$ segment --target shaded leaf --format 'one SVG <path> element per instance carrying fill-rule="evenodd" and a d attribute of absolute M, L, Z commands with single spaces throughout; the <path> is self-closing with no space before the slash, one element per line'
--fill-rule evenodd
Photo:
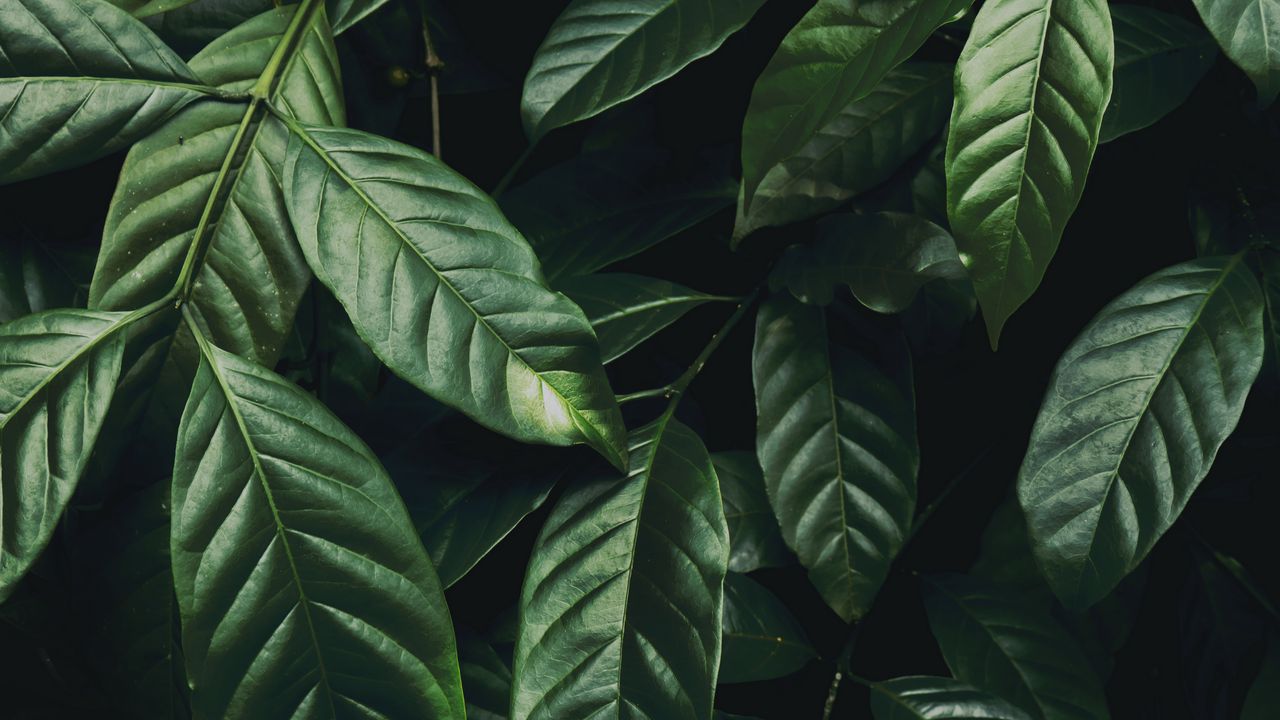
<path fill-rule="evenodd" d="M 1280 44 L 1272 39 L 1280 35 L 1280 3 L 1276 0 L 1193 0 L 1202 20 L 1229 59 L 1246 73 L 1257 88 L 1259 106 L 1269 106 L 1280 92 Z"/>
<path fill-rule="evenodd" d="M 1280 706 L 1280 634 L 1273 629 L 1268 635 L 1267 652 L 1246 697 L 1240 720 L 1267 720 L 1273 715 L 1276 708 Z"/>
<path fill-rule="evenodd" d="M 745 575 L 731 572 L 725 578 L 723 620 L 723 654 L 719 676 L 719 683 L 739 683 L 773 679 L 794 673 L 817 656 L 802 628 L 783 603 L 765 588 Z"/>
<path fill-rule="evenodd" d="M 776 518 L 770 505 L 762 471 L 753 452 L 719 452 L 711 455 L 719 482 L 731 543 L 729 569 L 739 574 L 766 567 L 777 567 L 793 564 L 794 558 L 784 543 Z"/>
<path fill-rule="evenodd" d="M 88 279 L 92 274 L 93 255 L 90 249 L 73 245 L 47 244 L 30 237 L 20 237 L 0 244 L 0 323 L 8 322 L 22 316 L 56 308 L 83 307 L 87 299 Z"/>
<path fill-rule="evenodd" d="M 510 667 L 484 638 L 467 628 L 457 627 L 458 651 L 462 683 L 465 692 L 467 720 L 505 720 L 508 716 L 512 676 Z"/>
<path fill-rule="evenodd" d="M 1030 716 L 1017 707 L 998 697 L 961 682 L 947 678 L 920 676 L 909 676 L 871 684 L 871 711 L 876 720 L 1029 720 Z"/>

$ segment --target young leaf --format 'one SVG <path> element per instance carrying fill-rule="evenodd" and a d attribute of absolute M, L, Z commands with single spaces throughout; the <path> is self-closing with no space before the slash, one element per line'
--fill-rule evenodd
<path fill-rule="evenodd" d="M 816 655 L 802 628 L 783 603 L 765 588 L 747 576 L 731 572 L 726 576 L 724 590 L 723 629 L 723 655 L 719 676 L 719 683 L 742 683 L 783 677 L 799 670 Z"/>
<path fill-rule="evenodd" d="M 670 77 L 691 62 L 715 51 L 728 36 L 742 27 L 762 4 L 764 0 L 638 0 L 621 6 L 616 0 L 574 0 L 555 22 L 534 57 L 524 84 L 521 112 L 527 137 L 534 143 L 551 129 L 586 119 L 627 100 Z"/>
<path fill-rule="evenodd" d="M 871 684 L 871 711 L 876 720 L 1031 720 L 1029 715 L 1007 701 L 962 682 L 947 678 L 920 676 L 909 676 Z"/>
<path fill-rule="evenodd" d="M 904 0 L 892 4 L 870 0 L 820 0 L 790 31 L 754 86 L 743 129 L 743 209 L 750 214 L 758 188 L 773 168 L 800 153 L 853 102 L 869 94 L 891 70 L 909 57 L 938 26 L 955 18 L 972 4 L 972 0 Z"/>
<path fill-rule="evenodd" d="M 1146 7 L 1130 5 L 1112 5 L 1111 10 L 1115 40 L 1114 88 L 1101 128 L 1099 142 L 1106 142 L 1151 125 L 1183 103 L 1215 60 L 1216 50 L 1212 37 L 1200 27 L 1175 16 Z"/>
<path fill-rule="evenodd" d="M 1238 256 L 1191 261 L 1154 273 L 1104 308 L 1065 352 L 1054 371 L 1018 479 L 1018 495 L 1027 519 L 1033 550 L 1052 589 L 1067 607 L 1081 610 L 1104 596 L 1141 561 L 1174 521 L 1211 465 L 1218 449 L 1239 420 L 1247 392 L 1259 372 L 1263 354 L 1261 296 L 1252 274 Z"/>
<path fill-rule="evenodd" d="M 900 342 L 895 349 L 892 375 L 858 352 L 831 339 L 824 309 L 804 305 L 785 295 L 776 295 L 763 305 L 757 319 L 753 366 L 758 421 L 757 448 L 771 502 L 788 545 L 794 550 L 825 600 L 846 622 L 859 618 L 868 610 L 909 530 L 916 502 L 916 478 L 919 461 L 909 355 Z"/>
<path fill-rule="evenodd" d="M 0 183 L 12 182 L 82 164 L 127 146 L 189 102 L 216 92 L 202 85 L 177 55 L 162 44 L 143 24 L 101 0 L 0 0 L 0 116 Z"/>
<path fill-rule="evenodd" d="M 1109 716 L 1101 683 L 1070 636 L 1043 610 L 1025 602 L 1017 595 L 966 576 L 938 576 L 925 580 L 925 601 L 931 628 L 949 668 L 958 680 L 1013 702 L 1037 720 L 1106 720 Z"/>
<path fill-rule="evenodd" d="M 681 720 L 703 719 L 710 714 L 720 656 L 723 591 L 729 544 L 716 478 L 707 451 L 696 434 L 665 414 L 661 420 L 633 432 L 630 439 L 631 471 L 621 479 L 612 473 L 597 480 L 573 484 L 551 513 L 535 545 L 521 595 L 521 626 L 515 654 L 511 720 L 633 716 Z"/>
<path fill-rule="evenodd" d="M 267 370 L 212 346 L 195 332 L 202 358 L 180 426 L 173 482 L 172 563 L 182 622 L 182 639 L 195 716 L 226 718 L 365 715 L 404 718 L 463 718 L 464 710 L 452 628 L 439 582 L 389 477 L 361 441 L 311 396 Z"/>
<path fill-rule="evenodd" d="M 1248 75 L 1257 89 L 1259 106 L 1269 106 L 1280 92 L 1280 44 L 1273 39 L 1280 35 L 1280 0 L 1193 0 L 1201 18 L 1227 56 Z"/>
<path fill-rule="evenodd" d="M 948 215 L 960 250 L 965 254 L 993 348 L 1008 317 L 1035 292 L 1055 251 L 1063 231 L 1081 196 L 1111 92 L 1114 54 L 1110 16 L 1105 0 L 998 0 L 986 3 L 979 12 L 957 66 L 954 104 L 946 156 Z"/>
<path fill-rule="evenodd" d="M 622 356 L 650 337 L 677 320 L 690 310 L 706 302 L 732 300 L 728 298 L 701 293 L 672 282 L 623 273 L 589 275 L 567 279 L 559 284 L 559 289 L 582 308 L 597 335 L 603 361 L 608 363 Z"/>
<path fill-rule="evenodd" d="M 952 66 L 939 63 L 908 63 L 889 72 L 869 93 L 845 106 L 828 124 L 822 127 L 793 154 L 769 169 L 756 190 L 749 214 L 744 211 L 741 195 L 733 236 L 735 243 L 759 228 L 796 222 L 836 208 L 851 198 L 880 184 L 942 129 L 950 113 L 952 93 Z"/>
<path fill-rule="evenodd" d="M 391 369 L 437 399 L 460 410 L 487 427 L 521 440 L 560 445 L 586 442 L 617 466 L 626 467 L 625 432 L 617 405 L 601 365 L 594 335 L 581 311 L 571 301 L 545 287 L 533 251 L 487 196 L 433 157 L 414 148 L 356 131 L 306 126 L 290 121 L 293 133 L 284 170 L 286 202 L 307 259 L 316 275 L 345 307 L 360 335 Z"/>
<path fill-rule="evenodd" d="M 783 541 L 777 520 L 770 505 L 762 471 L 753 452 L 718 452 L 711 456 L 719 481 L 731 543 L 729 569 L 736 573 L 744 573 L 766 567 L 778 567 L 792 564 L 794 559 Z"/>

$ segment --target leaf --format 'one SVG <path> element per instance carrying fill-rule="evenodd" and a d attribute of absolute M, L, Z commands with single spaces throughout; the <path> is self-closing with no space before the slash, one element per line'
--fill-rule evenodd
<path fill-rule="evenodd" d="M 125 329 L 143 313 L 112 313 L 81 310 L 54 310 L 28 316 L 0 325 L 0 601 L 4 601 L 47 545 L 77 484 L 85 470 L 112 399 L 121 370 Z"/>
<path fill-rule="evenodd" d="M 1246 696 L 1240 720 L 1265 720 L 1274 713 L 1275 708 L 1280 706 L 1280 634 L 1273 629 L 1268 635 L 1267 651 L 1263 658 L 1262 665 Z"/>
<path fill-rule="evenodd" d="M 891 211 L 864 215 L 847 213 L 828 216 L 820 222 L 817 242 L 809 246 L 791 246 L 780 258 L 770 278 L 770 287 L 776 291 L 786 287 L 800 300 L 808 304 L 829 305 L 833 300 L 836 287 L 846 284 L 863 305 L 880 313 L 898 313 L 906 310 L 924 285 L 937 279 L 965 281 L 967 274 L 951 236 L 944 229 L 915 216 Z"/>
<path fill-rule="evenodd" d="M 1024 602 L 1018 595 L 969 577 L 952 575 L 928 578 L 925 582 L 925 603 L 931 627 L 949 668 L 958 680 L 1009 700 L 1040 720 L 1105 720 L 1109 715 L 1101 684 L 1071 637 L 1046 612 Z"/>
<path fill-rule="evenodd" d="M 203 103 L 190 107 L 130 150 L 107 217 L 102 248 L 90 295 L 91 307 L 114 310 L 136 307 L 164 296 L 175 285 L 186 262 L 193 263 L 192 294 L 186 306 L 193 311 L 204 333 L 221 347 L 269 366 L 277 360 L 311 276 L 286 214 L 279 174 L 289 137 L 283 125 L 268 118 L 265 103 L 255 99 L 246 104 Z M 336 53 L 321 4 L 312 2 L 303 16 L 295 16 L 296 5 L 265 12 L 232 30 L 193 58 L 190 67 L 208 82 L 228 92 L 246 92 L 255 87 L 267 88 L 271 101 L 302 121 L 342 124 L 344 116 Z"/>
<path fill-rule="evenodd" d="M 86 163 L 126 147 L 194 99 L 216 93 L 202 85 L 177 55 L 162 44 L 145 26 L 122 11 L 98 0 L 0 0 L 0 73 L 0 183 L 13 182 Z"/>
<path fill-rule="evenodd" d="M 333 32 L 335 36 L 344 32 L 386 4 L 389 0 L 327 0 L 328 14 L 332 20 Z"/>
<path fill-rule="evenodd" d="M 719 677 L 719 683 L 744 683 L 779 678 L 796 672 L 817 656 L 802 628 L 783 603 L 765 588 L 747 576 L 731 572 L 725 578 L 723 621 L 723 654 Z"/>
<path fill-rule="evenodd" d="M 172 546 L 173 570 L 182 620 L 182 641 L 195 716 L 212 718 L 377 716 L 403 718 L 462 718 L 464 713 L 452 628 L 439 582 L 390 479 L 362 442 L 311 396 L 267 370 L 212 346 L 196 333 L 202 358 L 179 429 L 173 484 Z"/>
<path fill-rule="evenodd" d="M 458 626 L 457 631 L 459 658 L 462 682 L 465 689 L 467 720 L 506 720 L 510 701 L 511 671 L 507 664 L 484 638 L 465 628 Z"/>
<path fill-rule="evenodd" d="M 162 15 L 167 16 L 155 23 L 163 37 L 177 33 L 180 41 L 198 41 L 202 46 L 238 25 L 279 5 L 269 0 L 106 0 L 112 4 L 125 10 L 138 19 Z M 328 15 L 331 19 L 334 35 L 340 34 L 385 4 L 387 0 L 327 0 Z M 180 16 L 167 15 L 176 12 Z"/>
<path fill-rule="evenodd" d="M 835 209 L 851 198 L 882 183 L 944 127 L 949 113 L 952 95 L 952 66 L 939 63 L 908 63 L 891 71 L 865 95 L 847 104 L 799 148 L 768 170 L 755 192 L 749 213 L 744 212 L 741 195 L 733 236 L 735 243 L 760 227 L 789 224 Z"/>
<path fill-rule="evenodd" d="M 691 62 L 715 51 L 729 35 L 744 26 L 764 0 L 640 0 L 622 5 L 613 0 L 574 0 L 558 17 L 535 54 L 524 85 L 520 109 L 527 137 L 534 143 L 551 129 L 586 119 L 634 97 L 672 76 Z"/>
<path fill-rule="evenodd" d="M 430 155 L 404 145 L 356 131 L 300 125 L 291 121 L 293 135 L 284 172 L 287 204 L 309 265 L 346 309 L 360 335 L 389 368 L 431 396 L 463 412 L 485 426 L 522 441 L 563 445 L 586 442 L 618 467 L 625 467 L 624 427 L 587 320 L 570 300 L 546 288 L 532 250 L 486 195 Z"/>
<path fill-rule="evenodd" d="M 1200 27 L 1175 16 L 1146 7 L 1131 5 L 1114 5 L 1110 7 L 1115 37 L 1115 55 L 1113 92 L 1101 125 L 1100 142 L 1108 142 L 1128 133 L 1150 126 L 1184 102 L 1215 60 L 1216 51 L 1212 38 Z"/>
<path fill-rule="evenodd" d="M 1238 256 L 1190 261 L 1152 274 L 1105 307 L 1070 345 L 1054 370 L 1018 479 L 1018 495 L 1028 523 L 1033 551 L 1053 591 L 1069 609 L 1083 609 L 1107 594 L 1144 557 L 1174 521 L 1210 467 L 1219 448 L 1238 421 L 1249 388 L 1258 374 L 1263 354 L 1261 300 L 1256 282 Z"/>
<path fill-rule="evenodd" d="M 955 18 L 970 7 L 972 0 L 905 0 L 889 3 L 867 0 L 820 0 L 789 32 L 755 84 L 743 126 L 743 211 L 750 213 L 759 187 L 774 167 L 799 154 L 853 102 L 868 95 L 892 69 L 911 56 L 937 27 Z"/>
<path fill-rule="evenodd" d="M 1256 255 L 1264 307 L 1264 333 L 1266 344 L 1266 353 L 1273 373 L 1280 377 L 1280 247 L 1264 247 L 1258 251 Z"/>
<path fill-rule="evenodd" d="M 948 213 L 955 238 L 969 268 L 993 348 L 1007 319 L 1037 288 L 1058 245 L 1063 229 L 1081 197 L 1111 91 L 1114 56 L 1110 16 L 1105 0 L 1003 0 L 983 4 L 957 65 L 954 107 L 950 127 L 946 159 Z"/>
<path fill-rule="evenodd" d="M 559 288 L 584 311 L 597 336 L 604 363 L 612 362 L 664 328 L 673 323 L 694 307 L 712 301 L 732 301 L 732 298 L 701 293 L 672 282 L 624 273 L 605 273 L 569 278 L 559 284 Z"/>
<path fill-rule="evenodd" d="M 1269 106 L 1280 91 L 1280 44 L 1273 39 L 1280 36 L 1280 0 L 1193 0 L 1202 20 L 1228 58 L 1246 73 L 1257 89 L 1259 106 Z"/>
<path fill-rule="evenodd" d="M 909 530 L 916 502 L 916 480 L 919 461 L 909 356 L 900 339 L 884 348 L 893 357 L 882 370 L 876 361 L 832 338 L 824 309 L 801 304 L 784 295 L 775 295 L 761 307 L 757 320 L 753 367 L 757 412 L 757 448 L 771 502 L 788 545 L 794 550 L 826 602 L 848 623 L 867 612 Z"/>
<path fill-rule="evenodd" d="M 1030 716 L 1017 707 L 998 697 L 961 682 L 947 678 L 920 676 L 909 676 L 871 684 L 871 711 L 876 720 L 1029 720 Z"/>
<path fill-rule="evenodd" d="M 32 313 L 58 308 L 84 306 L 87 293 L 87 280 L 92 271 L 93 257 L 91 249 L 76 245 L 64 245 L 42 242 L 33 238 L 21 236 L 0 244 L 0 323 L 7 322 Z"/>
<path fill-rule="evenodd" d="M 753 452 L 719 452 L 711 455 L 719 482 L 731 543 L 729 569 L 736 573 L 744 573 L 767 567 L 778 567 L 792 564 L 794 559 L 783 540 L 778 524 L 770 505 L 762 471 Z"/>
<path fill-rule="evenodd" d="M 535 544 L 521 595 L 521 628 L 515 651 L 512 720 L 631 716 L 682 720 L 710 716 L 721 646 L 720 626 L 729 543 L 714 470 L 700 438 L 668 415 L 630 434 L 631 471 L 622 479 L 613 474 L 572 484 L 556 505 Z"/>

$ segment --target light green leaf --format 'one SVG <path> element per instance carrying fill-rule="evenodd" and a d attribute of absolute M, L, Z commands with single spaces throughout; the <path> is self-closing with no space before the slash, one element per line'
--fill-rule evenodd
<path fill-rule="evenodd" d="M 149 30 L 126 13 L 100 0 L 0 0 L 0 107 L 0 183 L 12 182 L 86 163 L 126 147 L 191 101 L 215 92 L 202 85 L 190 69 Z"/>
<path fill-rule="evenodd" d="M 1018 495 L 1028 523 L 1033 551 L 1054 592 L 1068 608 L 1082 609 L 1102 598 L 1145 557 L 1163 533 L 1171 526 L 1210 467 L 1219 447 L 1236 425 L 1263 358 L 1262 302 L 1256 281 L 1239 256 L 1190 261 L 1153 274 L 1106 306 L 1068 347 L 1053 373 L 1018 479 Z"/>
<path fill-rule="evenodd" d="M 566 279 L 557 286 L 583 310 L 596 333 L 604 363 L 612 362 L 701 304 L 714 301 L 732 301 L 733 298 L 705 294 L 668 281 L 622 273 L 605 273 Z"/>
<path fill-rule="evenodd" d="M 1280 31 L 1280 0 L 1193 0 L 1202 20 L 1229 59 L 1246 73 L 1257 88 L 1259 106 L 1269 106 L 1280 92 Z"/>
<path fill-rule="evenodd" d="M 801 304 L 787 295 L 775 295 L 760 308 L 757 322 L 753 366 L 758 421 L 757 448 L 771 502 L 788 545 L 795 551 L 824 600 L 847 622 L 862 616 L 869 608 L 909 530 L 915 508 L 919 452 L 916 437 L 911 362 L 903 342 L 887 343 L 885 367 L 834 337 L 824 309 Z"/>
<path fill-rule="evenodd" d="M 741 683 L 779 678 L 796 672 L 817 655 L 802 628 L 783 603 L 765 588 L 745 575 L 730 572 L 725 579 L 723 619 L 723 654 L 719 677 L 719 683 Z"/>
<path fill-rule="evenodd" d="M 777 520 L 770 505 L 762 471 L 754 452 L 714 452 L 712 459 L 719 481 L 731 542 L 729 569 L 737 573 L 744 573 L 766 567 L 778 567 L 792 564 L 795 560 L 783 541 Z"/>
<path fill-rule="evenodd" d="M 1072 639 L 1043 609 L 1027 603 L 1017 594 L 966 576 L 950 575 L 928 578 L 925 583 L 925 602 L 931 628 L 949 668 L 957 679 L 1010 701 L 1038 720 L 1106 720 L 1109 716 L 1101 683 Z"/>
<path fill-rule="evenodd" d="M 1110 16 L 1105 0 L 998 0 L 983 4 L 958 63 L 946 161 L 948 209 L 952 230 L 969 267 L 993 348 L 1007 319 L 1036 290 L 1057 247 L 1064 228 L 1080 199 L 1097 142 L 1104 112 L 1111 95 L 1114 54 Z"/>
<path fill-rule="evenodd" d="M 938 26 L 954 19 L 971 5 L 973 0 L 903 0 L 891 3 L 874 0 L 820 0 L 790 31 L 754 86 L 743 129 L 742 157 L 745 213 L 753 210 L 757 189 L 774 167 L 800 153 L 853 102 L 869 94 L 892 69 L 911 56 Z"/>
<path fill-rule="evenodd" d="M 524 84 L 521 109 L 526 135 L 535 142 L 551 129 L 586 119 L 627 100 L 670 77 L 691 62 L 715 51 L 728 36 L 744 26 L 764 0 L 633 0 L 621 4 L 618 0 L 574 0 L 556 20 L 534 57 Z"/>
<path fill-rule="evenodd" d="M 325 717 L 463 718 L 464 710 L 453 632 L 443 594 L 430 561 L 388 476 L 364 444 L 313 397 L 263 368 L 214 347 L 197 334 L 202 358 L 179 429 L 173 484 L 172 547 L 173 572 L 182 621 L 182 641 L 195 716 L 212 718 Z"/>
<path fill-rule="evenodd" d="M 432 156 L 411 147 L 356 131 L 291 124 L 293 135 L 284 172 L 287 204 L 309 265 L 348 311 L 357 331 L 389 368 L 438 400 L 456 408 L 486 426 L 520 440 L 558 445 L 587 442 L 618 467 L 626 467 L 625 432 L 617 405 L 600 362 L 594 335 L 579 307 L 545 286 L 533 251 L 488 196 Z"/>
<path fill-rule="evenodd" d="M 759 228 L 800 221 L 836 208 L 851 198 L 884 182 L 904 163 L 943 128 L 951 110 L 953 66 L 939 63 L 908 63 L 889 72 L 882 81 L 862 97 L 847 104 L 831 121 L 817 130 L 802 146 L 768 170 L 755 192 L 749 213 L 745 213 L 740 194 L 734 233 L 735 243 Z"/>
<path fill-rule="evenodd" d="M 511 719 L 515 720 L 634 716 L 678 720 L 702 719 L 710 716 L 721 646 L 721 613 L 729 543 L 715 473 L 699 436 L 667 415 L 630 435 L 631 471 L 622 479 L 612 472 L 598 479 L 573 483 L 551 513 L 534 547 L 521 596 L 521 629 L 516 647 Z"/>
<path fill-rule="evenodd" d="M 875 720 L 1030 720 L 1030 716 L 1017 707 L 996 696 L 949 678 L 918 676 L 909 676 L 871 684 L 871 709 Z"/>

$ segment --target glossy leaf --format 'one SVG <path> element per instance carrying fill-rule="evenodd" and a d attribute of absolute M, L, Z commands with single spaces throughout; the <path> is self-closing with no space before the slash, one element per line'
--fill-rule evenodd
<path fill-rule="evenodd" d="M 731 543 L 729 569 L 739 574 L 767 567 L 777 567 L 792 564 L 795 560 L 783 541 L 777 520 L 770 505 L 762 471 L 754 453 L 737 451 L 713 453 L 712 459 L 719 481 Z"/>
<path fill-rule="evenodd" d="M 521 594 L 521 630 L 515 650 L 512 720 L 593 717 L 646 717 L 677 720 L 709 717 L 721 648 L 720 626 L 729 542 L 714 470 L 702 441 L 690 429 L 664 415 L 660 420 L 631 433 L 631 471 L 622 479 L 613 472 L 597 479 L 575 482 L 558 502 L 536 542 Z"/>
<path fill-rule="evenodd" d="M 701 293 L 672 282 L 624 273 L 603 273 L 567 279 L 559 284 L 559 288 L 584 311 L 598 338 L 603 362 L 608 363 L 622 356 L 650 337 L 677 320 L 690 310 L 707 302 L 733 299 Z"/>
<path fill-rule="evenodd" d="M 627 100 L 670 77 L 692 61 L 714 52 L 729 35 L 744 26 L 764 0 L 639 0 L 623 4 L 613 0 L 575 0 L 560 14 L 536 53 L 524 84 L 521 111 L 526 134 L 533 142 L 552 129 L 591 117 Z"/>
<path fill-rule="evenodd" d="M 796 672 L 817 655 L 802 628 L 783 603 L 765 588 L 747 576 L 732 572 L 725 578 L 723 621 L 723 654 L 719 677 L 719 683 L 742 683 L 779 678 Z"/>
<path fill-rule="evenodd" d="M 875 720 L 1030 720 L 1030 716 L 1017 707 L 999 697 L 975 688 L 965 683 L 947 678 L 920 676 L 908 676 L 877 683 L 871 685 L 871 709 Z"/>
<path fill-rule="evenodd" d="M 753 210 L 757 189 L 774 167 L 798 155 L 852 103 L 869 94 L 889 72 L 911 55 L 939 25 L 954 19 L 971 5 L 973 0 L 904 0 L 892 4 L 870 0 L 820 0 L 787 35 L 754 86 L 743 129 L 743 207 L 748 214 Z"/>
<path fill-rule="evenodd" d="M 0 183 L 12 182 L 86 163 L 127 146 L 193 100 L 214 92 L 201 84 L 191 70 L 148 29 L 126 13 L 100 0 L 1 0 L 0 11 L 0 99 Z"/>
<path fill-rule="evenodd" d="M 893 70 L 864 96 L 849 103 L 795 152 L 768 170 L 755 192 L 749 213 L 744 213 L 741 195 L 733 236 L 736 243 L 758 228 L 797 222 L 839 207 L 851 198 L 882 183 L 944 128 L 951 109 L 953 67 L 939 63 L 908 63 Z"/>
<path fill-rule="evenodd" d="M 1280 0 L 1193 0 L 1201 18 L 1227 56 L 1248 75 L 1257 89 L 1259 106 L 1269 106 L 1280 92 L 1280 44 L 1273 39 L 1280 36 Z"/>
<path fill-rule="evenodd" d="M 389 368 L 438 400 L 460 410 L 486 426 L 520 440 L 560 445 L 586 442 L 617 466 L 625 466 L 624 427 L 587 320 L 573 302 L 545 287 L 532 249 L 487 196 L 433 157 L 413 148 L 361 132 L 295 125 L 284 172 L 287 204 L 309 265 L 347 311 L 360 335 Z"/>
<path fill-rule="evenodd" d="M 946 160 L 948 215 L 960 250 L 965 254 L 993 348 L 1007 319 L 1030 297 L 1040 282 L 1083 191 L 1105 111 L 1111 95 L 1114 54 L 1110 16 L 1105 0 L 1004 0 L 983 4 L 957 65 L 954 108 L 950 126 Z"/>
<path fill-rule="evenodd" d="M 900 341 L 886 350 L 894 356 L 887 368 L 833 338 L 824 309 L 801 304 L 786 295 L 775 295 L 760 308 L 757 322 L 753 366 L 758 421 L 757 448 L 769 495 L 784 536 L 827 603 L 847 622 L 862 616 L 869 608 L 909 530 L 916 503 L 916 481 L 919 459 L 909 356 Z"/>
<path fill-rule="evenodd" d="M 1105 142 L 1151 125 L 1183 103 L 1214 62 L 1217 50 L 1212 37 L 1202 28 L 1179 17 L 1146 7 L 1131 5 L 1112 5 L 1111 10 L 1115 39 L 1114 88 L 1101 125 L 1100 142 Z"/>
<path fill-rule="evenodd" d="M 1217 450 L 1238 422 L 1248 390 L 1259 372 L 1263 354 L 1261 299 L 1257 284 L 1239 256 L 1191 261 L 1155 273 L 1106 306 L 1070 345 L 1054 371 L 1018 479 L 1018 495 L 1028 522 L 1032 547 L 1053 591 L 1070 608 L 1084 608 L 1101 598 L 1144 558 L 1174 521 L 1214 461 Z"/>
<path fill-rule="evenodd" d="M 463 718 L 463 703 L 452 628 L 440 584 L 389 477 L 363 443 L 314 398 L 269 371 L 207 344 L 200 336 L 201 361 L 179 429 L 173 481 L 172 550 L 174 580 L 182 619 L 182 641 L 195 716 L 221 718 L 378 716 L 404 718 Z"/>
<path fill-rule="evenodd" d="M 1018 594 L 965 576 L 937 576 L 925 582 L 925 603 L 931 627 L 949 668 L 958 680 L 1011 701 L 1033 717 L 1043 720 L 1105 720 L 1109 715 L 1102 685 L 1069 634 L 1043 610 L 1023 601 Z"/>

